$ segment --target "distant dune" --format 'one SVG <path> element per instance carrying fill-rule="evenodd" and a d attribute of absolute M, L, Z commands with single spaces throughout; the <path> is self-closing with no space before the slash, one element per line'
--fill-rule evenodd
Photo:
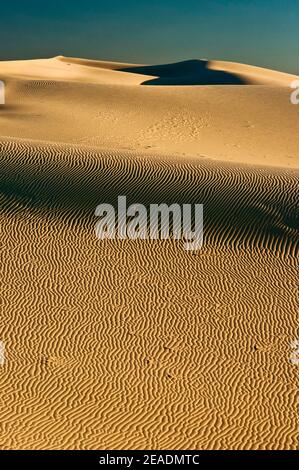
<path fill-rule="evenodd" d="M 6 85 L 7 104 L 1 120 L 1 135 L 5 136 L 95 146 L 103 148 L 116 148 L 150 152 L 156 154 L 188 155 L 192 157 L 208 157 L 216 160 L 298 168 L 298 143 L 294 135 L 299 124 L 299 106 L 290 105 L 290 84 L 296 77 L 250 66 L 222 62 L 190 61 L 161 66 L 137 66 L 59 57 L 54 59 L 0 63 L 0 74 Z M 177 86 L 181 83 L 203 83 L 205 85 Z M 175 86 L 150 86 L 164 84 L 175 82 Z M 251 86 L 243 86 L 242 83 L 257 83 Z"/>
<path fill-rule="evenodd" d="M 108 62 L 58 56 L 52 59 L 0 62 L 0 78 L 6 85 L 6 104 L 0 107 L 0 274 L 1 278 L 0 339 L 5 345 L 5 361 L 0 367 L 0 411 L 2 426 L 1 449 L 128 449 L 295 449 L 298 445 L 298 366 L 291 364 L 291 343 L 298 338 L 298 225 L 299 107 L 290 103 L 290 83 L 299 77 L 247 65 L 219 61 L 189 60 L 173 64 L 149 65 Z M 184 251 L 181 241 L 101 240 L 96 239 L 94 209 L 101 202 L 116 204 L 117 195 L 127 194 L 128 203 L 204 203 L 205 246 L 196 252 Z"/>

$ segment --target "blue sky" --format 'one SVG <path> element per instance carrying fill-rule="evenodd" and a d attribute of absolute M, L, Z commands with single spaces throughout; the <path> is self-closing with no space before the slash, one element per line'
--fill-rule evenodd
<path fill-rule="evenodd" d="M 49 57 L 61 54 L 72 56 L 144 63 L 159 63 L 198 58 L 230 60 L 268 67 L 299 74 L 299 0 L 153 0 L 149 1 L 117 0 L 71 0 L 45 2 L 34 0 L 13 0 L 1 4 L 0 17 L 0 60 Z"/>

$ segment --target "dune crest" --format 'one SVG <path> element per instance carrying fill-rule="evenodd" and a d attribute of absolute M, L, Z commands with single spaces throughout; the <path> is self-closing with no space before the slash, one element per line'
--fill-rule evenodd
<path fill-rule="evenodd" d="M 9 75 L 22 77 L 23 74 L 37 78 L 45 78 L 47 74 L 60 80 L 89 81 L 93 83 L 117 83 L 125 85 L 134 85 L 138 84 L 175 86 L 184 85 L 252 85 L 287 86 L 299 77 L 290 74 L 245 64 L 215 60 L 211 61 L 199 59 L 187 60 L 175 63 L 156 65 L 133 64 L 58 56 L 50 59 L 40 59 L 24 61 L 17 61 L 1 62 L 0 72 Z"/>

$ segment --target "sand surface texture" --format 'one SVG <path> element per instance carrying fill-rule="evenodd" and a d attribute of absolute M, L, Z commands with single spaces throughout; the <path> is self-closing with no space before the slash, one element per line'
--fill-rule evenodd
<path fill-rule="evenodd" d="M 299 437 L 299 368 L 291 360 L 293 342 L 299 338 L 298 294 L 298 228 L 299 107 L 290 103 L 290 83 L 298 77 L 241 64 L 195 60 L 157 66 L 137 65 L 58 57 L 48 60 L 0 62 L 0 78 L 6 84 L 6 104 L 0 107 L 0 326 L 1 355 L 0 370 L 0 449 L 296 449 Z M 184 251 L 183 241 L 98 240 L 95 235 L 95 207 L 103 201 L 116 205 L 118 195 L 126 195 L 129 203 L 204 203 L 204 246 L 196 252 Z"/>

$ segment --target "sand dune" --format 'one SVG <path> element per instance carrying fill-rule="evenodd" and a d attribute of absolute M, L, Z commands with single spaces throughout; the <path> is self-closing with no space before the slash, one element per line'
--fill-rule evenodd
<path fill-rule="evenodd" d="M 295 449 L 298 445 L 298 366 L 290 364 L 291 344 L 298 336 L 298 212 L 297 207 L 299 106 L 291 105 L 289 83 L 297 77 L 246 65 L 212 61 L 191 61 L 155 66 L 116 63 L 59 57 L 54 59 L 0 63 L 0 78 L 6 82 L 6 106 L 0 106 L 0 162 L 1 316 L 0 341 L 5 341 L 5 362 L 0 368 L 1 448 L 82 449 L 140 448 L 147 449 Z M 130 203 L 204 203 L 205 246 L 197 252 L 184 252 L 181 241 L 101 240 L 96 239 L 94 209 L 99 202 L 115 203 L 119 194 L 126 194 Z"/>
<path fill-rule="evenodd" d="M 6 82 L 7 105 L 1 109 L 1 135 L 5 136 L 95 146 L 103 148 L 145 151 L 159 155 L 163 153 L 181 156 L 206 157 L 223 161 L 233 161 L 245 163 L 298 168 L 298 145 L 295 137 L 299 124 L 299 106 L 290 105 L 290 84 L 294 77 L 277 73 L 271 85 L 238 86 L 234 85 L 176 86 L 135 86 L 155 79 L 149 75 L 140 75 L 140 66 L 137 73 L 114 70 L 115 64 L 97 62 L 98 66 L 85 66 L 86 61 L 56 58 L 48 60 L 21 62 L 3 62 L 0 67 L 1 78 Z M 197 69 L 192 65 L 177 64 L 157 67 L 144 67 L 151 70 L 162 69 L 171 70 L 173 80 L 177 79 L 176 75 Z M 287 82 L 282 81 L 280 86 L 276 86 L 280 75 L 287 77 Z M 275 73 L 263 70 L 262 76 L 270 75 Z M 254 67 L 247 67 L 251 74 L 256 73 Z M 119 69 L 125 70 L 125 64 L 119 64 Z M 243 66 L 236 64 L 244 75 Z M 224 69 L 231 69 L 232 65 L 228 64 Z"/>
<path fill-rule="evenodd" d="M 104 61 L 73 58 L 60 56 L 54 58 L 26 61 L 10 61 L 1 63 L 1 74 L 22 78 L 48 78 L 52 77 L 58 80 L 64 79 L 68 81 L 73 81 L 97 83 L 119 83 L 123 85 L 147 84 L 154 85 L 231 85 L 244 84 L 289 86 L 290 82 L 298 77 L 289 74 L 244 64 L 220 61 L 210 61 L 197 59 L 168 64 L 154 65 L 142 65 Z"/>

